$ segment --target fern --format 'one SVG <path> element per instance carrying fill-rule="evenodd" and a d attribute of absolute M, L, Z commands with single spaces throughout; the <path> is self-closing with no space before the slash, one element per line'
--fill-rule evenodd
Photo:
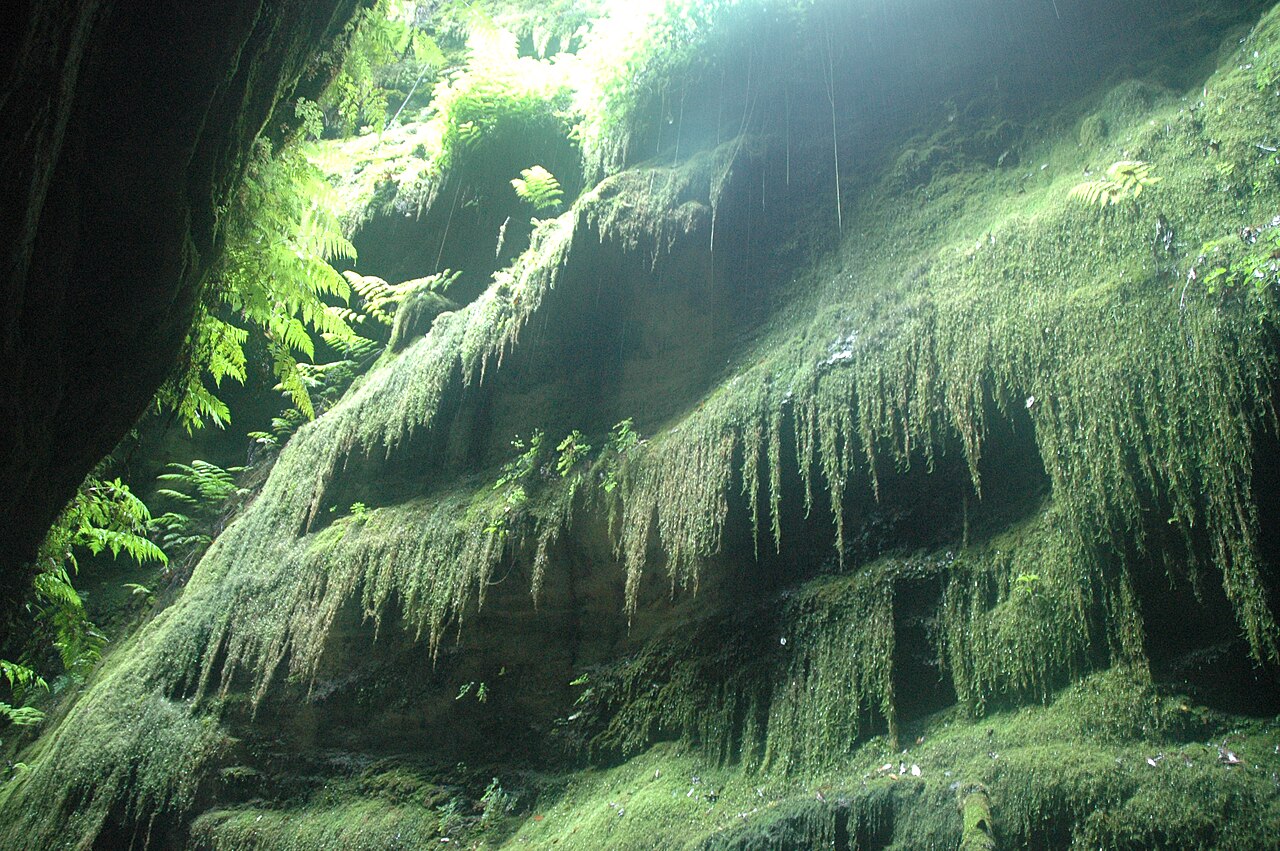
<path fill-rule="evenodd" d="M 244 350 L 252 330 L 266 339 L 276 377 L 295 406 L 312 417 L 315 407 L 295 374 L 299 359 L 315 360 L 317 335 L 334 347 L 359 345 L 362 339 L 351 326 L 362 317 L 334 302 L 347 302 L 352 294 L 347 281 L 327 261 L 335 259 L 355 259 L 355 250 L 341 230 L 335 193 L 298 148 L 288 148 L 274 156 L 264 143 L 250 165 L 230 216 L 226 251 L 214 274 L 214 285 L 188 341 L 187 366 L 156 399 L 159 405 L 172 408 L 189 432 L 208 422 L 225 427 L 231 412 L 214 391 L 226 377 L 244 383 L 247 371 Z M 205 382 L 211 377 L 214 390 Z"/>
<path fill-rule="evenodd" d="M 159 545 L 168 552 L 176 554 L 187 554 L 201 551 L 212 542 L 212 536 L 198 530 L 196 521 L 189 515 L 178 512 L 167 512 L 154 519 L 151 532 L 159 538 Z"/>
<path fill-rule="evenodd" d="M 362 301 L 362 306 L 368 316 L 383 325 L 390 326 L 394 324 L 395 314 L 411 293 L 424 288 L 443 293 L 460 275 L 448 269 L 428 277 L 414 279 L 397 284 L 390 284 L 383 279 L 375 276 L 364 276 L 352 271 L 343 273 L 355 293 Z"/>
<path fill-rule="evenodd" d="M 1113 163 L 1107 170 L 1107 177 L 1083 182 L 1073 187 L 1068 193 L 1069 197 L 1080 200 L 1089 205 L 1110 206 L 1128 198 L 1138 198 L 1144 189 L 1157 183 L 1162 179 L 1151 174 L 1152 165 L 1146 162 L 1135 160 L 1124 160 Z"/>
<path fill-rule="evenodd" d="M 536 165 L 521 171 L 521 177 L 510 180 L 511 184 L 520 198 L 529 202 L 539 211 L 552 209 L 562 204 L 563 192 L 557 179 L 542 166 Z"/>
<path fill-rule="evenodd" d="M 4 718 L 15 726 L 30 726 L 40 723 L 45 718 L 45 713 L 38 709 L 28 706 L 15 707 L 8 703 L 0 701 L 0 717 Z"/>
<path fill-rule="evenodd" d="M 157 538 L 161 547 L 181 558 L 181 564 L 189 567 L 212 541 L 214 529 L 233 501 L 247 495 L 250 491 L 239 486 L 235 477 L 245 469 L 241 467 L 223 468 L 213 463 L 195 458 L 190 464 L 170 463 L 156 480 L 166 486 L 157 489 L 157 493 L 177 506 L 180 510 L 166 512 L 150 522 L 150 532 Z"/>
<path fill-rule="evenodd" d="M 33 688 L 48 690 L 48 684 L 32 668 L 6 660 L 0 660 L 0 674 L 4 677 L 15 696 L 21 696 Z"/>
<path fill-rule="evenodd" d="M 60 565 L 65 561 L 74 569 L 78 567 L 74 553 L 76 549 L 86 549 L 95 555 L 108 550 L 116 558 L 122 553 L 139 563 L 156 562 L 163 564 L 167 561 L 165 554 L 146 537 L 151 514 L 146 506 L 119 478 L 109 481 L 89 477 L 47 538 L 42 551 L 51 563 Z M 50 569 L 37 578 L 37 589 L 42 579 L 48 581 L 52 577 L 65 577 L 65 569 Z M 78 599 L 67 603 L 78 607 Z"/>
<path fill-rule="evenodd" d="M 159 493 L 188 505 L 193 505 L 207 512 L 216 512 L 232 497 L 246 493 L 236 485 L 235 475 L 243 471 L 242 467 L 223 468 L 210 462 L 195 458 L 190 465 L 179 463 L 170 463 L 167 467 L 170 471 L 157 476 L 158 481 L 175 484 L 187 490 L 183 491 L 167 488 L 161 489 Z"/>
<path fill-rule="evenodd" d="M 79 682 L 99 659 L 107 639 L 86 616 L 82 599 L 73 584 L 72 575 L 78 568 L 78 555 L 86 551 L 95 554 L 107 552 L 118 558 L 122 554 L 139 563 L 153 562 L 168 565 L 167 553 L 148 537 L 152 521 L 149 509 L 119 478 L 108 480 L 96 474 L 87 478 L 47 535 L 37 554 L 38 571 L 33 580 L 33 596 L 27 610 L 34 616 L 27 643 L 40 656 L 47 646 L 57 650 L 67 678 Z M 31 686 L 49 687 L 31 668 L 0 661 L 0 672 L 9 683 L 13 696 L 21 704 Z M 6 703 L 0 707 L 0 714 L 16 723 L 33 723 L 37 716 L 24 707 Z"/>

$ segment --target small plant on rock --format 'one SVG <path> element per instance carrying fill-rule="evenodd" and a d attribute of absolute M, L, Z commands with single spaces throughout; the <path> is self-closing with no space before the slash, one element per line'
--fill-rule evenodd
<path fill-rule="evenodd" d="M 1152 175 L 1152 164 L 1138 160 L 1123 160 L 1114 163 L 1107 169 L 1106 177 L 1079 183 L 1070 190 L 1069 197 L 1080 200 L 1089 205 L 1108 207 L 1126 199 L 1139 197 L 1143 190 L 1159 182 L 1162 178 Z"/>

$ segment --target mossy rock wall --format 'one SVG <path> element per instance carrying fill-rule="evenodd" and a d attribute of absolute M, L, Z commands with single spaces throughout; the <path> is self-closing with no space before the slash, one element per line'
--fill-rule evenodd
<path fill-rule="evenodd" d="M 921 124 L 877 131 L 883 111 L 833 122 L 852 150 L 882 148 L 844 171 L 839 211 L 815 201 L 830 151 L 789 144 L 777 124 L 740 120 L 739 133 L 615 172 L 532 232 L 529 247 L 466 306 L 442 314 L 286 446 L 261 494 L 214 544 L 179 599 L 118 650 L 33 751 L 0 800 L 0 832 L 13 847 L 105 846 L 126 836 L 205 848 L 438 846 L 441 839 L 520 847 L 957 847 L 966 833 L 966 793 L 985 788 L 997 843 L 1014 847 L 1251 847 L 1257 825 L 1278 825 L 1272 723 L 1222 713 L 1212 705 L 1274 715 L 1277 654 L 1273 514 L 1255 470 L 1275 470 L 1276 294 L 1272 290 L 1210 293 L 1188 270 L 1209 268 L 1199 246 L 1272 221 L 1280 195 L 1273 141 L 1280 99 L 1257 75 L 1280 60 L 1280 16 L 1234 31 L 1241 14 L 1212 5 L 1153 28 L 1139 50 L 1147 78 L 1019 80 L 1016 105 L 982 93 L 912 112 Z M 1071 198 L 1071 188 L 1121 160 L 1149 161 L 1160 181 L 1106 209 Z M 1208 649 L 1255 671 L 1230 694 L 1160 680 Z M 1174 33 L 1209 58 L 1160 72 L 1160 38 Z M 545 431 L 546 450 L 514 479 L 512 437 Z M 561 470 L 551 448 L 576 428 L 595 449 Z M 610 429 L 628 417 L 643 439 L 610 447 Z M 827 100 L 796 106 L 812 122 Z"/>

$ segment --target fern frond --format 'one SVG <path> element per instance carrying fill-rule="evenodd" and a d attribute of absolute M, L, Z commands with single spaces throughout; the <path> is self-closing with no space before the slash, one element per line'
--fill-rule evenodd
<path fill-rule="evenodd" d="M 285 149 L 272 159 L 269 146 L 263 145 L 248 169 L 229 224 L 226 249 L 215 275 L 216 296 L 226 310 L 206 307 L 190 342 L 194 367 L 167 388 L 160 402 L 174 408 L 189 432 L 209 421 L 223 427 L 230 419 L 230 410 L 202 380 L 207 372 L 216 389 L 227 376 L 243 383 L 248 375 L 244 350 L 251 330 L 262 333 L 285 350 L 313 360 L 315 356 L 314 334 L 329 335 L 336 339 L 356 337 L 351 325 L 359 317 L 327 303 L 336 299 L 348 302 L 352 292 L 347 280 L 327 262 L 333 258 L 355 259 L 355 248 L 342 230 L 336 192 L 297 147 Z M 277 379 L 296 391 L 295 378 L 287 374 L 297 363 L 292 353 L 288 357 L 272 356 Z M 236 326 L 213 315 L 228 311 L 235 315 Z"/>
<path fill-rule="evenodd" d="M 273 360 L 274 370 L 279 382 L 274 389 L 285 394 L 296 408 L 308 419 L 315 418 L 315 409 L 307 388 L 300 375 L 297 362 L 289 351 L 282 346 L 272 344 L 270 348 Z"/>
<path fill-rule="evenodd" d="M 28 689 L 32 687 L 37 687 L 48 690 L 48 683 L 30 667 L 6 660 L 0 660 L 0 672 L 8 682 L 11 690 Z"/>
<path fill-rule="evenodd" d="M 557 179 L 540 164 L 521 170 L 521 177 L 510 180 L 512 186 L 519 197 L 529 202 L 538 210 L 550 209 L 559 205 L 563 198 L 563 192 Z"/>
<path fill-rule="evenodd" d="M 164 564 L 169 560 L 163 551 L 147 538 L 132 532 L 110 529 L 96 528 L 88 532 L 85 543 L 90 551 L 95 555 L 109 550 L 115 559 L 123 552 L 138 563 L 156 562 Z"/>
<path fill-rule="evenodd" d="M 330 334 L 322 334 L 322 339 L 332 348 L 341 354 L 358 361 L 362 361 L 382 347 L 383 343 L 355 334 L 348 338 Z"/>
<path fill-rule="evenodd" d="M 1138 160 L 1124 160 L 1112 164 L 1107 171 L 1108 176 L 1120 189 L 1123 194 L 1136 197 L 1141 194 L 1143 188 L 1159 182 L 1162 178 L 1153 176 L 1151 172 L 1152 167 L 1150 163 Z"/>
<path fill-rule="evenodd" d="M 32 726 L 41 723 L 45 716 L 44 712 L 34 707 L 26 706 L 15 707 L 6 702 L 0 701 L 0 717 L 4 718 L 15 726 Z"/>
<path fill-rule="evenodd" d="M 1068 197 L 1082 201 L 1089 205 L 1096 205 L 1107 206 L 1115 203 L 1119 197 L 1119 188 L 1113 181 L 1106 179 L 1098 179 L 1083 182 L 1073 187 L 1068 193 Z"/>
<path fill-rule="evenodd" d="M 65 607 L 78 609 L 82 607 L 82 600 L 72 585 L 69 577 L 64 568 L 58 568 L 45 571 L 37 575 L 33 583 L 38 598 L 45 602 Z"/>
<path fill-rule="evenodd" d="M 314 343 L 301 320 L 295 317 L 287 317 L 278 323 L 274 323 L 270 331 L 278 343 L 290 350 L 301 352 L 309 358 L 314 358 Z"/>
<path fill-rule="evenodd" d="M 177 415 L 189 434 L 200 427 L 207 420 L 220 428 L 224 428 L 230 420 L 230 410 L 226 404 L 205 387 L 197 373 L 194 380 L 187 388 L 178 406 Z"/>
<path fill-rule="evenodd" d="M 1068 193 L 1068 197 L 1082 201 L 1088 205 L 1109 206 L 1127 198 L 1138 198 L 1144 189 L 1159 182 L 1162 178 L 1151 175 L 1151 163 L 1135 160 L 1125 160 L 1113 163 L 1107 170 L 1107 177 L 1083 182 L 1073 187 Z"/>
<path fill-rule="evenodd" d="M 157 494 L 186 506 L 195 507 L 199 504 L 195 498 L 183 492 L 167 488 L 161 488 L 157 490 Z"/>

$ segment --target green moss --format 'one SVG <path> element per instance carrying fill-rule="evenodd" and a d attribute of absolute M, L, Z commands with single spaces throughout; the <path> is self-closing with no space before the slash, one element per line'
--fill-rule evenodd
<path fill-rule="evenodd" d="M 586 475 L 543 490 L 500 535 L 493 521 L 505 508 L 489 474 L 420 483 L 419 496 L 327 522 L 343 481 L 371 457 L 395 460 L 445 419 L 448 399 L 498 369 L 588 236 L 655 263 L 690 234 L 712 228 L 734 169 L 757 168 L 755 142 L 740 138 L 674 166 L 627 170 L 598 185 L 562 216 L 537 227 L 531 248 L 468 307 L 438 316 L 430 332 L 364 378 L 332 412 L 300 430 L 283 452 L 260 498 L 215 542 L 180 599 L 121 651 L 27 759 L 33 768 L 3 792 L 3 838 L 14 848 L 88 844 L 105 826 L 184 818 L 200 778 L 227 746 L 218 698 L 261 700 L 279 673 L 304 682 L 313 676 L 336 612 L 353 599 L 379 629 L 389 614 L 433 646 L 483 602 L 495 564 L 506 555 L 528 560 L 536 592 L 557 539 L 583 504 L 617 515 L 615 547 L 626 571 L 625 612 L 634 613 L 645 576 L 663 570 L 672 588 L 697 588 L 706 562 L 721 553 L 729 511 L 745 507 L 757 537 L 784 546 L 783 503 L 828 502 L 836 549 L 843 557 L 847 502 L 878 497 L 883 479 L 960 455 L 980 496 L 991 417 L 1031 430 L 1053 495 L 1040 514 L 953 559 L 886 559 L 801 588 L 761 625 L 711 621 L 652 645 L 601 683 L 591 747 L 632 761 L 575 776 L 561 800 L 522 827 L 515 841 L 583 847 L 675 847 L 718 832 L 741 847 L 767 846 L 772 832 L 826 841 L 839 829 L 909 846 L 959 843 L 962 826 L 951 783 L 985 783 L 1002 843 L 1247 846 L 1246 825 L 1277 818 L 1274 786 L 1264 772 L 1229 768 L 1167 732 L 1171 709 L 1143 684 L 1143 629 L 1133 571 L 1162 562 L 1174 581 L 1218 580 L 1257 659 L 1277 661 L 1277 628 L 1260 562 L 1251 452 L 1271 417 L 1270 385 L 1276 375 L 1274 295 L 1246 308 L 1185 285 L 1188 257 L 1164 254 L 1152 236 L 1164 216 L 1185 245 L 1198 245 L 1274 215 L 1275 173 L 1249 147 L 1274 131 L 1280 104 L 1233 55 L 1186 104 L 1143 84 L 1123 84 L 1086 111 L 1106 117 L 1107 142 L 1153 164 L 1163 181 L 1135 202 L 1100 213 L 1067 199 L 1081 173 L 1116 156 L 1109 147 L 1081 150 L 1072 130 L 1029 147 L 1026 160 L 1048 165 L 1023 177 L 983 162 L 1010 132 L 996 122 L 976 129 L 969 161 L 905 152 L 897 160 L 924 191 L 904 205 L 899 170 L 866 175 L 866 191 L 847 201 L 841 250 L 788 284 L 788 306 L 734 353 L 721 385 L 626 456 L 619 487 L 603 494 Z M 944 589 L 932 607 L 935 650 L 970 716 L 1029 700 L 1047 703 L 1056 689 L 1099 666 L 1132 665 L 1134 673 L 1089 679 L 1047 707 L 936 722 L 910 757 L 923 774 L 904 773 L 895 695 L 896 601 L 901 585 L 924 575 Z M 364 842 L 343 823 L 353 818 L 383 842 L 401 828 L 432 830 L 436 814 L 374 796 L 297 808 L 220 811 L 202 819 L 197 834 L 214 847 L 253 847 L 287 835 L 323 844 Z M 1206 152 L 1212 143 L 1262 188 L 1254 194 L 1222 191 Z M 1242 47 L 1280 65 L 1280 15 L 1273 12 Z M 1271 731 L 1253 731 L 1239 748 L 1267 766 Z M 799 492 L 784 491 L 783 458 L 798 458 Z M 626 153 L 599 149 L 592 155 L 615 166 Z"/>
<path fill-rule="evenodd" d="M 18 774 L 0 792 L 0 807 L 6 814 L 3 832 L 5 846 L 15 848 L 87 848 L 104 831 L 126 823 L 128 832 L 146 837 L 155 818 L 183 812 L 191 805 L 205 773 L 230 742 L 211 719 L 192 714 L 190 702 L 166 696 L 151 667 L 164 661 L 144 643 L 136 640 L 113 655 L 70 712 L 70 718 L 43 737 L 25 757 L 32 769 Z M 168 611 L 155 620 L 166 621 Z"/>
<path fill-rule="evenodd" d="M 1280 104 L 1230 67 L 1208 83 L 1214 108 L 1141 96 L 1147 89 L 1125 85 L 1106 103 L 1114 133 L 1131 153 L 1155 164 L 1164 181 L 1140 202 L 1105 214 L 1072 205 L 1066 197 L 1085 156 L 1073 145 L 1053 148 L 1051 178 L 1021 183 L 981 170 L 931 183 L 932 203 L 903 206 L 891 190 L 872 193 L 846 211 L 847 229 L 860 235 L 815 276 L 810 292 L 758 344 L 739 355 L 733 379 L 681 422 L 656 437 L 630 470 L 620 541 L 629 569 L 630 606 L 654 543 L 667 554 L 667 571 L 674 584 L 695 586 L 699 564 L 718 550 L 735 474 L 753 497 L 760 489 L 759 470 L 770 471 L 766 493 L 776 537 L 781 496 L 776 469 L 781 415 L 792 418 L 807 505 L 819 484 L 829 495 L 838 549 L 842 548 L 845 497 L 852 486 L 878 493 L 879 477 L 957 450 L 967 459 L 978 494 L 987 416 L 1029 410 L 1040 454 L 1067 523 L 1094 567 L 1077 559 L 1077 585 L 1088 584 L 1112 552 L 1133 555 L 1147 547 L 1152 509 L 1188 533 L 1183 546 L 1158 553 L 1177 575 L 1217 574 L 1258 659 L 1277 659 L 1277 628 L 1256 556 L 1257 512 L 1249 501 L 1253 436 L 1269 422 L 1269 380 L 1274 375 L 1273 310 L 1235 310 L 1193 288 L 1182 301 L 1185 272 L 1174 257 L 1153 252 L 1156 215 L 1171 217 L 1179 239 L 1190 245 L 1271 216 L 1271 202 L 1260 195 L 1244 203 L 1208 184 L 1203 154 L 1211 138 L 1225 141 L 1260 134 Z M 1245 45 L 1269 56 L 1277 50 L 1273 15 Z"/>
<path fill-rule="evenodd" d="M 918 728 L 919 741 L 905 751 L 877 737 L 825 769 L 797 781 L 739 767 L 716 768 L 671 744 L 661 744 L 616 768 L 575 774 L 561 797 L 524 822 L 507 847 L 568 847 L 750 849 L 812 847 L 954 848 L 960 844 L 967 819 L 992 821 L 1000 847 L 1145 848 L 1255 848 L 1260 824 L 1275 824 L 1280 797 L 1270 776 L 1280 765 L 1274 752 L 1275 726 L 1216 716 L 1197 716 L 1181 699 L 1158 696 L 1138 676 L 1120 669 L 1084 680 L 1047 706 L 996 713 L 978 723 L 943 714 Z M 985 788 L 987 801 L 958 809 L 956 795 Z M 1223 742 L 1244 764 L 1230 767 L 1219 758 L 1218 744 Z"/>
<path fill-rule="evenodd" d="M 1101 571 L 1075 536 L 1062 511 L 1052 507 L 963 556 L 950 566 L 948 582 L 936 616 L 940 661 L 950 673 L 960 703 L 978 715 L 991 697 L 1046 700 L 1052 691 L 1088 670 L 1096 636 L 1102 636 L 1115 661 L 1134 663 L 1144 659 L 1141 626 L 1128 576 Z"/>
<path fill-rule="evenodd" d="M 237 674 L 250 671 L 247 689 L 255 706 L 279 674 L 305 682 L 313 676 L 334 617 L 347 601 L 357 598 L 377 627 L 393 600 L 405 626 L 437 648 L 449 623 L 458 624 L 467 608 L 482 606 L 492 569 L 508 548 L 526 539 L 536 543 L 540 563 L 569 519 L 581 472 L 548 489 L 500 534 L 490 531 L 495 513 L 506 510 L 490 478 L 465 481 L 453 490 L 331 521 L 329 489 L 352 457 L 395 453 L 402 442 L 431 427 L 446 390 L 479 382 L 491 365 L 497 366 L 562 273 L 578 233 L 619 239 L 630 246 L 647 234 L 652 244 L 672 239 L 687 220 L 681 208 L 630 209 L 627 196 L 607 181 L 558 219 L 545 221 L 535 232 L 532 246 L 467 308 L 438 316 L 430 333 L 362 379 L 332 412 L 299 430 L 281 454 L 261 495 L 213 544 L 176 605 L 147 625 L 48 737 L 29 760 L 33 770 L 5 793 L 8 810 L 21 816 L 4 820 L 14 847 L 52 847 L 68 835 L 58 825 L 61 818 L 91 839 L 110 814 L 127 822 L 180 811 L 190 802 L 202 765 L 219 750 L 218 699 L 228 697 Z M 711 192 L 712 171 L 701 163 L 673 183 L 693 201 L 700 178 L 704 209 Z M 155 754 L 138 772 L 127 769 L 133 751 Z M 27 808 L 28 800 L 59 801 L 56 807 Z M 159 694 L 191 696 L 183 701 L 168 701 Z"/>
<path fill-rule="evenodd" d="M 602 718 L 603 729 L 592 735 L 590 749 L 596 755 L 633 755 L 658 740 L 674 737 L 718 765 L 733 762 L 792 775 L 807 775 L 839 764 L 874 732 L 898 736 L 895 659 L 902 599 L 929 620 L 934 650 L 961 703 L 975 717 L 989 706 L 1048 699 L 1052 693 L 1098 663 L 1091 655 L 1095 635 L 1112 651 L 1111 662 L 1141 665 L 1142 651 L 1136 609 L 1123 575 L 1081 581 L 1093 564 L 1063 528 L 1062 513 L 1051 505 L 1031 519 L 958 557 L 946 552 L 927 557 L 883 559 L 848 575 L 817 580 L 786 596 L 785 602 L 733 618 L 714 617 L 651 641 L 639 655 L 593 677 L 585 724 Z M 932 596 L 921 588 L 941 588 Z"/>
<path fill-rule="evenodd" d="M 439 841 L 439 819 L 435 811 L 418 803 L 392 804 L 378 797 L 294 810 L 277 810 L 258 808 L 213 811 L 198 818 L 192 826 L 192 845 L 210 851 L 247 851 L 251 849 L 287 849 L 293 851 L 354 850 L 382 851 L 386 849 L 417 847 L 428 841 Z"/>
<path fill-rule="evenodd" d="M 1082 147 L 1092 150 L 1100 149 L 1107 139 L 1108 131 L 1107 121 L 1102 115 L 1095 113 L 1086 117 L 1081 123 L 1078 135 L 1079 142 Z"/>
<path fill-rule="evenodd" d="M 994 835 L 994 824 L 990 799 L 985 788 L 978 785 L 971 788 L 961 790 L 958 804 L 963 821 L 960 851 L 993 851 L 997 846 Z"/>

